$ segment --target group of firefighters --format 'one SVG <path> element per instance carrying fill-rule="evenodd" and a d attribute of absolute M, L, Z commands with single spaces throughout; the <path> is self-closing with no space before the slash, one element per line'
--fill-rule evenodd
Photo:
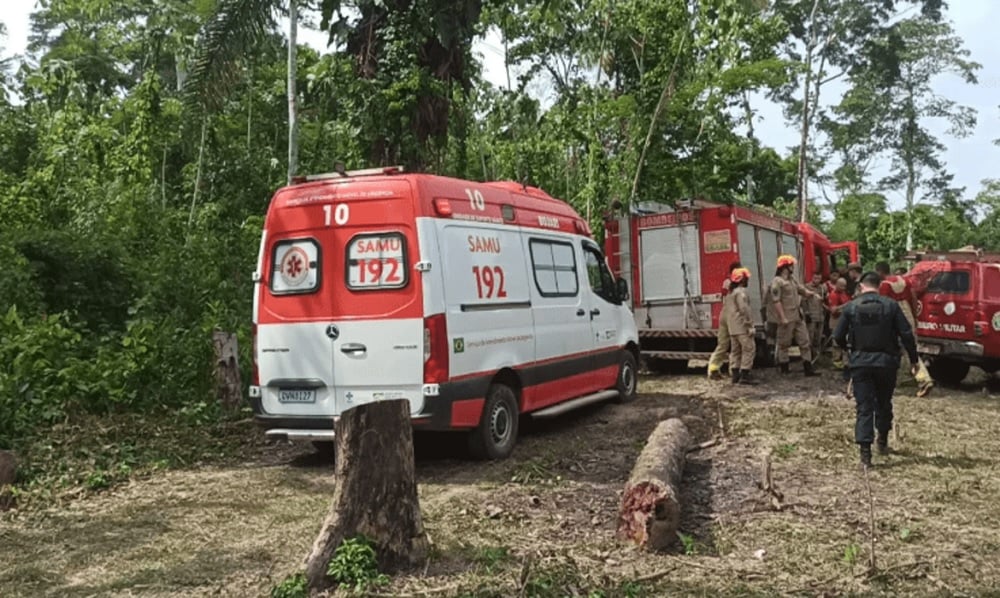
<path fill-rule="evenodd" d="M 822 273 L 815 273 L 810 281 L 804 284 L 794 276 L 795 256 L 783 255 L 777 258 L 775 275 L 765 295 L 765 312 L 769 335 L 776 340 L 775 362 L 782 374 L 789 373 L 789 350 L 793 344 L 799 348 L 805 376 L 816 376 L 815 363 L 829 345 L 834 369 L 845 369 L 844 351 L 833 339 L 832 335 L 846 306 L 861 293 L 862 264 L 852 262 L 845 270 L 833 272 L 826 281 Z M 751 272 L 739 262 L 733 262 L 722 286 L 723 306 L 719 321 L 717 345 L 709 361 L 708 376 L 712 379 L 721 379 L 723 365 L 727 357 L 733 384 L 758 384 L 751 374 L 756 352 L 755 330 L 749 297 L 746 290 L 752 276 Z M 914 332 L 917 294 L 927 281 L 908 275 L 905 269 L 898 269 L 893 273 L 887 263 L 881 261 L 874 271 L 881 277 L 877 293 L 898 303 L 910 327 Z M 922 361 L 903 370 L 908 371 L 916 365 L 917 396 L 925 396 L 934 384 Z M 849 377 L 845 375 L 848 380 L 847 396 L 853 396 Z"/>
<path fill-rule="evenodd" d="M 859 445 L 861 467 L 872 467 L 872 444 L 882 456 L 889 454 L 888 435 L 893 423 L 892 399 L 900 366 L 917 382 L 917 396 L 926 396 L 934 382 L 917 354 L 915 320 L 917 296 L 927 287 L 926 275 L 912 275 L 901 269 L 892 274 L 888 263 L 880 262 L 873 272 L 863 273 L 860 263 L 851 263 L 845 272 L 832 274 L 825 282 L 821 273 L 815 275 L 805 285 L 794 277 L 795 257 L 783 254 L 777 258 L 775 275 L 764 298 L 769 336 L 776 338 L 776 364 L 783 374 L 789 373 L 789 349 L 793 343 L 800 349 L 805 376 L 816 376 L 815 363 L 829 341 L 833 341 L 832 359 L 835 367 L 844 371 L 848 397 L 856 401 L 855 442 Z M 716 349 L 710 357 L 709 378 L 722 378 L 721 368 L 727 351 L 733 384 L 757 384 L 751 375 L 755 354 L 755 329 L 747 289 L 752 274 L 738 262 L 731 265 L 729 275 L 723 285 L 724 298 Z M 850 351 L 845 364 L 845 352 Z"/>

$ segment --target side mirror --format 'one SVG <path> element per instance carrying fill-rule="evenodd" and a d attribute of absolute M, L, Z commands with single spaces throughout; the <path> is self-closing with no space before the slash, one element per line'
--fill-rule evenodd
<path fill-rule="evenodd" d="M 629 297 L 629 292 L 627 283 L 624 279 L 619 277 L 616 281 L 616 289 L 618 298 L 623 302 L 627 301 Z"/>

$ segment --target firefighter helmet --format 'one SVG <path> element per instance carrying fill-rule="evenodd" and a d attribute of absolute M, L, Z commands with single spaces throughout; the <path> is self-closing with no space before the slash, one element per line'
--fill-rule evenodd
<path fill-rule="evenodd" d="M 780 269 L 786 266 L 793 267 L 796 263 L 796 258 L 793 256 L 785 254 L 778 257 L 777 262 L 777 268 Z"/>
<path fill-rule="evenodd" d="M 730 274 L 730 279 L 733 284 L 739 284 L 745 280 L 749 280 L 751 276 L 749 269 L 745 268 L 737 268 Z"/>

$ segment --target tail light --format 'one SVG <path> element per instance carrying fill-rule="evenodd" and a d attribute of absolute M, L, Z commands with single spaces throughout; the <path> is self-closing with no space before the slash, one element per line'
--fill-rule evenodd
<path fill-rule="evenodd" d="M 444 313 L 425 318 L 424 323 L 424 382 L 430 384 L 442 383 L 447 380 L 449 372 L 449 348 L 446 321 Z"/>
<path fill-rule="evenodd" d="M 251 325 L 252 341 L 252 363 L 251 384 L 255 386 L 259 385 L 259 378 L 257 342 L 257 324 L 255 323 Z"/>

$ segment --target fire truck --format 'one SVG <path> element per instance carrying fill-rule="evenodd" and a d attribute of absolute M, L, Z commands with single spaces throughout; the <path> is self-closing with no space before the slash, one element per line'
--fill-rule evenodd
<path fill-rule="evenodd" d="M 990 254 L 973 248 L 945 252 L 914 252 L 903 259 L 914 263 L 906 278 L 914 282 L 916 294 L 916 322 L 918 341 L 918 351 L 928 363 L 928 369 L 935 380 L 948 384 L 957 384 L 964 379 L 973 365 L 980 367 L 990 374 L 1000 370 L 1000 254 Z"/>
<path fill-rule="evenodd" d="M 783 253 L 797 257 L 797 276 L 806 281 L 817 271 L 826 276 L 858 259 L 857 242 L 833 243 L 820 231 L 806 223 L 794 222 L 763 210 L 699 200 L 688 200 L 671 205 L 650 202 L 635 205 L 627 215 L 605 217 L 605 253 L 613 273 L 629 282 L 632 288 L 631 305 L 638 329 L 642 356 L 648 369 L 659 372 L 676 373 L 686 371 L 689 360 L 707 360 L 714 350 L 722 305 L 722 286 L 732 262 L 738 260 L 753 273 L 748 290 L 757 328 L 758 360 L 769 365 L 773 354 L 774 330 L 768 331 L 763 300 L 774 276 L 777 257 Z"/>

